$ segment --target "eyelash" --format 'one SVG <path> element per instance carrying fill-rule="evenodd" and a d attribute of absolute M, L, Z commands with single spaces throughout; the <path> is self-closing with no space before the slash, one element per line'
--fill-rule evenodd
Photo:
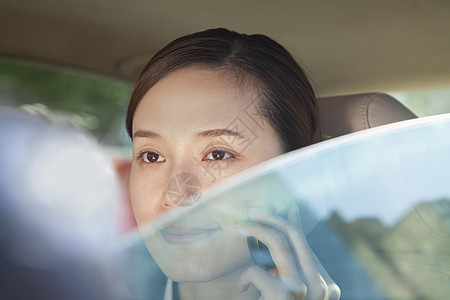
<path fill-rule="evenodd" d="M 237 158 L 237 154 L 233 151 L 232 151 L 225 149 L 219 148 L 216 148 L 209 150 L 207 154 L 202 159 L 202 161 L 211 162 L 216 162 L 232 160 Z M 160 163 L 165 162 L 166 160 L 163 156 L 156 152 L 152 151 L 142 151 L 137 155 L 137 160 L 147 164 Z M 158 155 L 158 159 L 162 157 L 163 161 L 156 161 L 154 162 L 146 161 L 145 155 L 153 153 L 157 155 Z M 224 154 L 225 158 L 216 160 L 214 159 L 209 159 L 208 156 L 213 155 L 211 154 L 215 152 L 224 152 Z"/>
<path fill-rule="evenodd" d="M 137 160 L 141 161 L 141 162 L 149 164 L 156 163 L 161 163 L 166 161 L 164 157 L 158 153 L 153 151 L 142 151 L 138 154 L 137 159 Z M 150 154 L 152 153 L 156 154 L 160 157 L 163 158 L 163 161 L 149 162 L 151 161 L 145 161 L 145 156 L 146 154 Z"/>
<path fill-rule="evenodd" d="M 225 149 L 219 148 L 215 148 L 210 150 L 209 150 L 207 155 L 203 157 L 202 161 L 210 162 L 214 162 L 227 161 L 232 160 L 237 158 L 237 154 L 233 151 L 232 151 Z M 213 152 L 224 152 L 226 156 L 227 154 L 229 157 L 223 159 L 217 160 L 211 159 L 207 159 L 208 156 L 212 155 Z"/>

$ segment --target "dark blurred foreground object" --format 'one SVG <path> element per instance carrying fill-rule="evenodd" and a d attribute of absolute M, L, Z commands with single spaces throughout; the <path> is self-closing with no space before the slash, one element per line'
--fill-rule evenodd
<path fill-rule="evenodd" d="M 0 299 L 114 299 L 112 290 L 114 269 L 104 251 L 105 246 L 111 241 L 115 233 L 116 199 L 120 195 L 116 178 L 110 162 L 93 140 L 70 126 L 57 126 L 44 118 L 15 109 L 0 107 Z"/>
<path fill-rule="evenodd" d="M 93 299 L 113 299 L 108 282 L 99 262 L 94 260 L 94 256 L 89 257 L 86 253 L 75 253 L 66 249 L 63 245 L 59 246 L 60 239 L 55 236 L 49 238 L 42 228 L 30 228 L 31 224 L 18 224 L 22 219 L 13 220 L 3 215 L 5 211 L 2 203 L 0 218 L 1 233 L 0 272 L 0 299 Z M 15 218 L 14 214 L 9 216 Z"/>

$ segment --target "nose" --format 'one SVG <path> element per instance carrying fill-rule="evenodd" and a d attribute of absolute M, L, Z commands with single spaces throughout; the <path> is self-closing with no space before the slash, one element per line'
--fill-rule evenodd
<path fill-rule="evenodd" d="M 165 201 L 168 207 L 173 207 L 177 206 L 180 207 L 186 207 L 191 206 L 198 202 L 200 198 L 202 189 L 200 180 L 193 174 L 184 172 L 186 173 L 180 173 L 176 175 L 169 181 L 166 200 Z"/>

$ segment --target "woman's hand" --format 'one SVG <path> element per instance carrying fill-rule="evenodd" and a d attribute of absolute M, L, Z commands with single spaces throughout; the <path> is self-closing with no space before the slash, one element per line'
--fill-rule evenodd
<path fill-rule="evenodd" d="M 256 265 L 249 267 L 241 276 L 238 283 L 238 290 L 242 292 L 246 291 L 251 283 L 260 291 L 264 300 L 299 299 L 318 300 L 328 299 L 332 300 L 340 298 L 340 290 L 324 269 L 310 248 L 302 230 L 300 216 L 297 206 L 293 205 L 289 212 L 287 220 L 266 211 L 249 209 L 249 216 L 252 222 L 247 222 L 240 225 L 238 231 L 245 236 L 251 236 L 266 244 L 277 268 L 267 271 Z"/>

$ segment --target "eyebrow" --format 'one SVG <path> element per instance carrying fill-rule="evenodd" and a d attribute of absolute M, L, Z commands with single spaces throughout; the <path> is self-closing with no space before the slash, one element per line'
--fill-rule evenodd
<path fill-rule="evenodd" d="M 232 130 L 228 129 L 224 128 L 226 129 L 215 129 L 202 131 L 196 134 L 196 136 L 201 137 L 211 137 L 228 136 L 237 137 L 243 139 L 245 138 L 244 135 L 237 131 Z"/>
<path fill-rule="evenodd" d="M 162 137 L 158 134 L 151 131 L 145 130 L 139 130 L 134 133 L 133 138 L 140 137 L 145 138 L 149 138 L 158 139 Z"/>
<path fill-rule="evenodd" d="M 211 137 L 228 136 L 237 137 L 243 139 L 245 138 L 244 135 L 239 132 L 233 130 L 227 129 L 211 129 L 213 130 L 208 130 L 202 131 L 196 134 L 197 137 Z M 154 132 L 147 130 L 138 130 L 133 134 L 133 138 L 141 137 L 142 138 L 147 138 L 160 139 L 161 137 L 160 135 Z"/>

